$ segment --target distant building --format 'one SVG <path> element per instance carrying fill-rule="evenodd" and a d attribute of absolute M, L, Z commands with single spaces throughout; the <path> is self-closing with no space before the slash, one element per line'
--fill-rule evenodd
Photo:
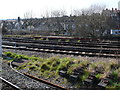
<path fill-rule="evenodd" d="M 119 24 L 120 20 L 120 9 L 119 11 L 116 7 L 115 10 L 113 7 L 112 10 L 106 9 L 107 10 L 103 10 L 102 14 L 106 16 L 110 17 L 110 19 L 111 19 L 115 22 L 117 22 L 115 23 L 118 24 L 113 27 L 118 29 L 119 27 L 120 29 L 120 22 Z"/>
<path fill-rule="evenodd" d="M 102 14 L 108 16 L 113 17 L 117 17 L 118 15 L 119 12 L 120 14 L 120 9 L 119 11 L 116 7 L 115 10 L 113 7 L 111 11 L 110 9 L 103 10 Z"/>
<path fill-rule="evenodd" d="M 112 28 L 110 34 L 115 35 L 120 35 L 120 30 L 114 30 Z"/>

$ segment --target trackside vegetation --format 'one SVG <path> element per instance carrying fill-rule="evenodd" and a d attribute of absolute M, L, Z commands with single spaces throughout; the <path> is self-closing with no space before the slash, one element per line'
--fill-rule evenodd
<path fill-rule="evenodd" d="M 119 90 L 120 88 L 120 65 L 117 60 L 109 60 L 109 62 L 107 61 L 99 61 L 95 62 L 87 60 L 80 59 L 72 57 L 61 57 L 63 58 L 56 56 L 48 58 L 46 58 L 31 56 L 23 55 L 10 52 L 5 52 L 4 54 L 5 58 L 11 60 L 9 61 L 20 60 L 28 60 L 28 63 L 25 63 L 18 67 L 17 66 L 17 70 L 25 70 L 23 69 L 29 70 L 26 72 L 34 72 L 37 76 L 46 78 L 47 79 L 53 79 L 53 81 L 60 79 L 58 78 L 62 78 L 65 80 L 61 82 L 59 82 L 63 84 L 70 83 L 74 86 L 77 87 L 85 86 L 93 87 L 101 87 L 101 86 L 108 89 L 114 88 Z M 86 81 L 89 79 L 92 81 L 90 82 Z M 89 85 L 87 86 L 87 83 L 89 83 Z M 74 84 L 72 83 L 74 80 Z M 105 82 L 101 84 L 101 82 Z M 90 78 L 91 76 L 92 78 L 92 79 Z"/>

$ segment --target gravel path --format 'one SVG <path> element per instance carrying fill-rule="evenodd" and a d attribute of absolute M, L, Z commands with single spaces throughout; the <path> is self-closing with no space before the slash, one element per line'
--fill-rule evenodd
<path fill-rule="evenodd" d="M 27 77 L 16 72 L 9 67 L 8 64 L 7 64 L 3 62 L 2 67 L 2 77 L 10 82 L 11 82 L 24 90 L 39 90 L 48 89 L 53 90 L 56 88 L 53 88 L 45 84 L 39 82 Z"/>

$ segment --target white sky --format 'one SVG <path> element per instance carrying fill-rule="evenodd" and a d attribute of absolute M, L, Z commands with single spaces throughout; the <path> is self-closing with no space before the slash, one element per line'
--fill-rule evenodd
<path fill-rule="evenodd" d="M 41 14 L 46 13 L 44 12 L 49 11 L 61 9 L 66 10 L 70 15 L 71 10 L 78 9 L 87 8 L 91 5 L 98 4 L 106 5 L 106 8 L 110 8 L 111 10 L 112 6 L 114 8 L 118 8 L 118 3 L 120 0 L 0 0 L 0 19 L 16 19 L 19 15 L 22 18 L 24 18 L 24 14 L 27 12 L 28 12 L 32 11 L 33 17 L 39 17 L 37 18 L 41 17 Z"/>

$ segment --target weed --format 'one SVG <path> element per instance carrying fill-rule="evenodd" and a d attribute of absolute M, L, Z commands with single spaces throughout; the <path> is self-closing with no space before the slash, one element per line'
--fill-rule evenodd
<path fill-rule="evenodd" d="M 49 41 L 48 37 L 47 39 L 46 37 L 46 41 Z"/>
<path fill-rule="evenodd" d="M 77 42 L 80 43 L 82 41 L 78 40 Z"/>
<path fill-rule="evenodd" d="M 42 68 L 40 69 L 46 70 L 50 70 L 50 67 L 46 64 L 45 63 L 40 66 Z"/>
<path fill-rule="evenodd" d="M 9 57 L 11 57 L 12 53 L 10 52 L 5 52 L 4 54 Z"/>
<path fill-rule="evenodd" d="M 36 66 L 32 65 L 29 67 L 29 70 L 35 70 L 36 68 Z"/>
<path fill-rule="evenodd" d="M 119 73 L 118 70 L 116 70 L 112 72 L 111 75 L 113 76 L 113 80 L 116 81 L 117 81 L 119 76 L 118 77 Z"/>
<path fill-rule="evenodd" d="M 69 39 L 64 42 L 69 42 L 70 40 Z"/>
<path fill-rule="evenodd" d="M 59 39 L 58 42 L 61 42 L 63 40 Z"/>
<path fill-rule="evenodd" d="M 39 40 L 44 40 L 44 38 L 40 38 Z"/>

